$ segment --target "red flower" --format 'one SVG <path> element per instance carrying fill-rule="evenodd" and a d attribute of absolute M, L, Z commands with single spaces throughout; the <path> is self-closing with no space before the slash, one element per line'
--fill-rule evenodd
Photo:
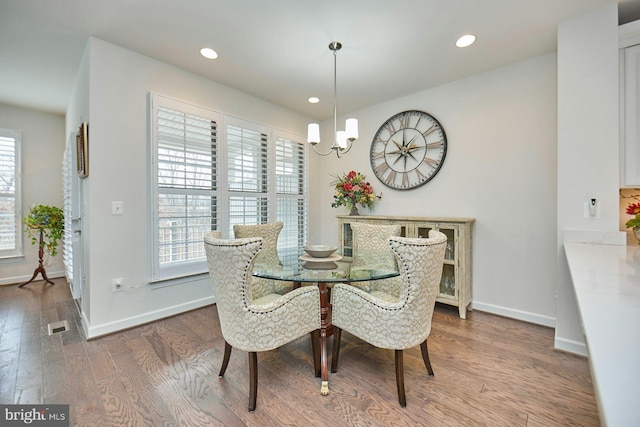
<path fill-rule="evenodd" d="M 365 180 L 366 176 L 353 170 L 342 176 L 336 176 L 336 180 L 331 184 L 335 187 L 334 199 L 331 205 L 333 207 L 345 206 L 349 209 L 359 204 L 372 210 L 374 201 L 382 196 L 375 195 L 371 184 Z"/>
<path fill-rule="evenodd" d="M 635 204 L 630 204 L 627 208 L 626 213 L 631 215 L 635 215 L 640 214 L 640 203 L 633 203 Z"/>

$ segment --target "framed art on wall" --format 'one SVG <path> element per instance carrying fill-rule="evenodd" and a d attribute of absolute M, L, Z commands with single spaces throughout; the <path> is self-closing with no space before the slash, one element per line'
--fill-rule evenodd
<path fill-rule="evenodd" d="M 77 166 L 77 172 L 80 178 L 83 179 L 87 177 L 89 172 L 88 165 L 89 158 L 88 153 L 88 126 L 86 122 L 82 122 L 76 135 L 76 144 Z"/>

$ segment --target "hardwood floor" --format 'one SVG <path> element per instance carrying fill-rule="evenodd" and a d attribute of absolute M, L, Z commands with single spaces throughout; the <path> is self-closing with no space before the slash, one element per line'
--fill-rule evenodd
<path fill-rule="evenodd" d="M 404 365 L 407 408 L 401 408 L 397 400 L 393 351 L 374 348 L 344 331 L 338 373 L 330 375 L 330 395 L 320 396 L 320 380 L 314 376 L 309 336 L 301 338 L 276 350 L 258 354 L 259 378 L 257 409 L 251 413 L 247 411 L 249 389 L 247 353 L 234 350 L 224 379 L 217 378 L 224 348 L 214 305 L 90 341 L 84 339 L 74 302 L 63 280 L 57 278 L 55 286 L 44 286 L 41 280 L 19 290 L 16 286 L 0 287 L 0 403 L 70 404 L 71 426 L 408 426 L 598 426 L 599 421 L 587 359 L 552 350 L 554 330 L 476 311 L 469 313 L 466 321 L 458 318 L 457 309 L 437 306 L 428 351 L 436 377 L 428 377 L 418 347 L 405 351 Z M 47 331 L 48 323 L 68 319 L 70 330 L 50 337 Z"/>

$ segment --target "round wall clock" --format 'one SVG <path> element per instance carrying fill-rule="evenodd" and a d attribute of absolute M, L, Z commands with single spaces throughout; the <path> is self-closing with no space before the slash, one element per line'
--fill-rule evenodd
<path fill-rule="evenodd" d="M 410 110 L 396 114 L 388 119 L 377 131 L 372 142 L 370 152 L 370 162 L 375 175 L 383 184 L 391 188 L 402 190 L 412 189 L 423 185 L 430 181 L 439 171 L 445 159 L 447 148 L 447 141 L 445 132 L 440 123 L 430 114 L 415 110 Z"/>

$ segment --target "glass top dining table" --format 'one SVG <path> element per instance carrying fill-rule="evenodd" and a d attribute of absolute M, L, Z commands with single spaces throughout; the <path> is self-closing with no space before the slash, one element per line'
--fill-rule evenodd
<path fill-rule="evenodd" d="M 312 334 L 312 349 L 314 353 L 314 368 L 316 377 L 321 377 L 321 395 L 329 395 L 328 381 L 327 338 L 333 334 L 333 326 L 331 322 L 331 305 L 329 295 L 328 285 L 334 283 L 348 283 L 377 280 L 400 276 L 399 270 L 385 270 L 363 267 L 352 267 L 350 263 L 339 261 L 334 261 L 330 259 L 326 261 L 305 262 L 301 260 L 283 265 L 254 265 L 253 276 L 261 278 L 294 282 L 294 288 L 300 287 L 304 283 L 314 283 L 319 287 L 320 295 L 321 329 Z M 319 347 L 316 333 L 319 333 Z M 320 364 L 316 363 L 320 359 Z"/>
<path fill-rule="evenodd" d="M 272 266 L 256 264 L 253 271 L 253 276 L 269 279 L 299 282 L 324 282 L 328 283 L 345 282 L 354 282 L 376 280 L 384 279 L 394 277 L 400 274 L 398 270 L 384 270 L 373 268 L 362 267 L 352 268 L 350 263 L 339 261 L 335 262 L 330 261 L 326 262 L 310 262 L 294 263 L 287 265 Z"/>

